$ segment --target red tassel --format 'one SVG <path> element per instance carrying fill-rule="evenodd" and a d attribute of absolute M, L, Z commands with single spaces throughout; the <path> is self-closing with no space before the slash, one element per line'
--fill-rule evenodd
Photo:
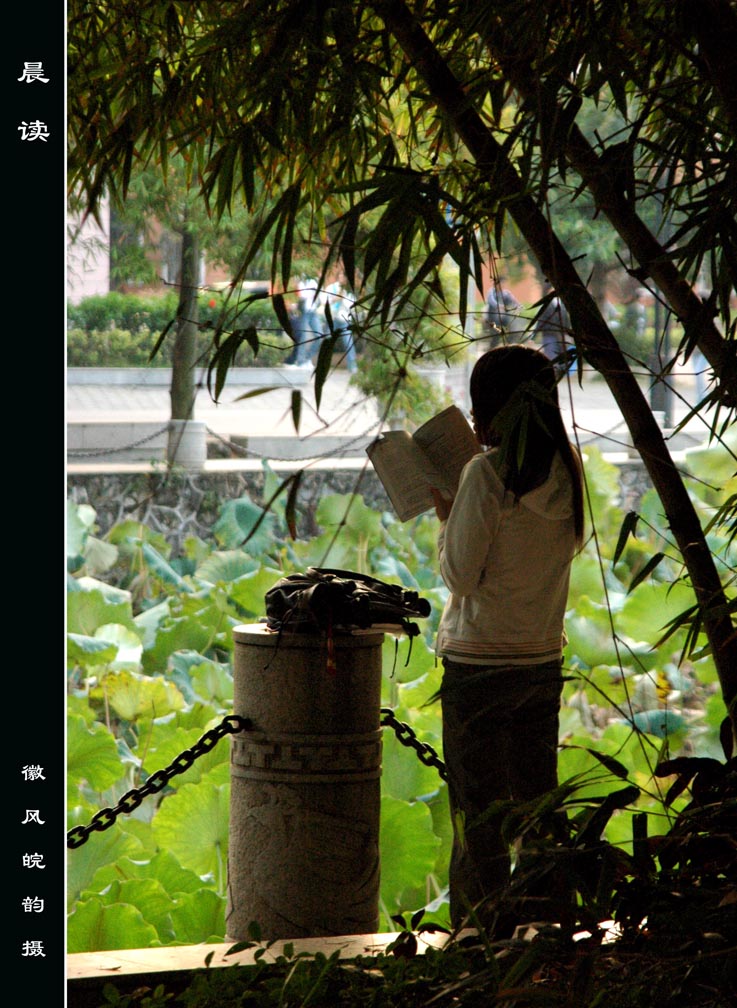
<path fill-rule="evenodd" d="M 332 619 L 332 612 L 328 616 L 327 639 L 327 658 L 326 669 L 329 674 L 334 675 L 338 672 L 335 657 L 335 650 Z"/>

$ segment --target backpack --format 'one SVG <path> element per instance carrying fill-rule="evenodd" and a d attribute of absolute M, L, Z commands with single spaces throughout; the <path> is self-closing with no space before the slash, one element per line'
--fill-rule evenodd
<path fill-rule="evenodd" d="M 415 619 L 430 616 L 431 604 L 414 591 L 386 583 L 367 575 L 345 570 L 309 567 L 305 572 L 286 576 L 277 581 L 265 594 L 266 624 L 270 630 L 310 633 L 326 632 L 331 636 L 333 630 L 368 629 L 372 627 L 392 629 L 400 628 L 411 638 L 419 635 L 420 631 Z"/>

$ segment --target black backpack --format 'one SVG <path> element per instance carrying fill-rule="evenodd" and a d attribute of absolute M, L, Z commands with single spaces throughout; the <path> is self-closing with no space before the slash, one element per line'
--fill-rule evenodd
<path fill-rule="evenodd" d="M 411 638 L 421 633 L 415 619 L 430 616 L 431 604 L 416 592 L 397 585 L 388 584 L 367 575 L 345 570 L 309 567 L 305 572 L 286 576 L 277 581 L 265 594 L 266 624 L 269 629 L 279 631 L 315 633 L 355 629 L 383 628 L 394 629 L 400 628 Z"/>

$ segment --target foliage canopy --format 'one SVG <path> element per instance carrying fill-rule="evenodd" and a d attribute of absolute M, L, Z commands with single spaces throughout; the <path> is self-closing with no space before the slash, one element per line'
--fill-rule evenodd
<path fill-rule="evenodd" d="M 558 0 L 502 0 L 498 3 L 317 0 L 249 0 L 240 4 L 71 0 L 68 20 L 69 64 L 70 184 L 93 214 L 106 192 L 119 201 L 128 191 L 134 165 L 156 164 L 165 175 L 172 157 L 180 154 L 210 213 L 217 218 L 245 205 L 257 225 L 235 281 L 242 279 L 269 235 L 274 307 L 285 316 L 280 293 L 289 283 L 295 249 L 315 241 L 325 248 L 324 274 L 339 260 L 363 308 L 365 334 L 396 332 L 407 360 L 423 355 L 426 345 L 400 324 L 407 308 L 439 317 L 451 299 L 465 323 L 469 280 L 482 286 L 482 266 L 515 236 L 561 296 L 569 312 L 576 352 L 608 382 L 663 506 L 697 601 L 693 624 L 706 632 L 733 722 L 737 695 L 737 647 L 732 602 L 722 583 L 692 502 L 635 375 L 645 364 L 623 353 L 588 288 L 589 272 L 585 250 L 575 255 L 555 221 L 576 213 L 583 195 L 619 236 L 623 266 L 685 327 L 681 345 L 662 356 L 652 380 L 664 382 L 678 357 L 702 351 L 714 376 L 705 402 L 714 438 L 723 436 L 737 401 L 733 299 L 737 276 L 737 70 L 737 12 L 729 0 L 562 3 Z M 457 289 L 450 293 L 440 268 L 449 260 L 456 266 Z M 734 527 L 736 504 L 732 496 L 719 516 Z M 223 334 L 215 327 L 211 352 L 217 361 Z"/>

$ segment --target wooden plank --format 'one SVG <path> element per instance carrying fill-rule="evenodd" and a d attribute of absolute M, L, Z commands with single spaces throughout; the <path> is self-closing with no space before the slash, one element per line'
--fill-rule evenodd
<path fill-rule="evenodd" d="M 211 954 L 209 969 L 237 965 L 254 965 L 257 951 L 263 948 L 262 961 L 273 962 L 291 945 L 293 956 L 300 953 L 332 955 L 338 950 L 340 959 L 350 960 L 360 956 L 381 954 L 400 934 L 394 932 L 256 943 L 253 947 L 231 955 L 226 954 L 234 943 L 208 944 L 142 949 L 130 949 L 84 953 L 71 953 L 66 956 L 67 1008 L 96 1008 L 103 1003 L 102 991 L 105 984 L 112 983 L 121 995 L 163 983 L 172 993 L 179 993 L 188 986 L 192 973 L 205 968 L 206 957 Z M 442 947 L 449 937 L 446 933 L 422 933 L 418 935 L 418 954 L 430 947 Z"/>
<path fill-rule="evenodd" d="M 243 965 L 254 964 L 257 950 L 262 949 L 264 961 L 275 961 L 278 956 L 283 954 L 285 945 L 291 945 L 295 953 L 302 952 L 312 953 L 321 952 L 328 956 L 340 949 L 341 958 L 354 958 L 359 955 L 380 953 L 397 937 L 397 933 L 375 933 L 377 934 L 297 939 L 291 942 L 257 943 L 253 948 L 228 956 L 227 952 L 235 943 L 207 944 L 141 949 L 133 949 L 71 954 L 67 955 L 67 978 L 71 980 L 92 976 L 109 976 L 204 968 L 206 956 L 212 952 L 211 968 L 236 964 Z M 426 938 L 430 943 L 439 937 L 428 934 Z"/>

